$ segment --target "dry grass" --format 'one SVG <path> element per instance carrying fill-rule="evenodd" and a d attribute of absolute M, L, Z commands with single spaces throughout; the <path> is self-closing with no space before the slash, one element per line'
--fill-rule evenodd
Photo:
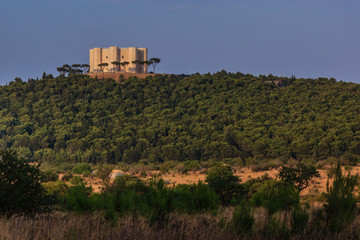
<path fill-rule="evenodd" d="M 185 184 L 191 184 L 196 183 L 199 181 L 205 181 L 206 174 L 198 172 L 195 173 L 181 174 L 173 172 L 169 174 L 162 174 L 161 177 L 172 185 Z M 308 187 L 301 192 L 301 196 L 311 195 L 315 193 L 319 194 L 326 191 L 326 187 L 330 166 L 328 166 L 318 170 L 321 177 L 312 180 Z M 240 178 L 241 182 L 245 182 L 250 179 L 255 178 L 261 177 L 265 175 L 269 176 L 271 178 L 276 178 L 278 172 L 278 168 L 274 168 L 270 170 L 258 171 L 254 171 L 250 168 L 242 168 L 237 170 L 235 174 L 233 174 Z M 102 187 L 101 179 L 95 178 L 84 178 L 88 186 L 92 186 L 94 192 L 100 192 Z M 149 171 L 147 178 L 141 178 L 139 174 L 134 175 L 144 180 L 149 179 L 152 175 L 159 174 L 161 171 Z M 356 175 L 360 175 L 360 166 L 354 166 L 351 170 L 351 174 Z M 113 173 L 123 172 L 120 170 L 117 169 L 113 170 Z M 111 183 L 113 180 L 111 178 Z"/>
<path fill-rule="evenodd" d="M 248 239 L 261 240 L 274 239 L 278 240 L 283 239 L 291 239 L 295 240 L 306 239 L 359 239 L 360 216 L 356 218 L 352 225 L 345 229 L 341 233 L 333 234 L 324 230 L 324 227 L 315 227 L 318 225 L 316 217 L 312 217 L 309 222 L 307 227 L 302 233 L 292 234 L 282 234 L 281 232 L 271 233 L 264 231 L 264 215 L 260 208 L 256 215 L 256 219 L 255 230 L 250 235 L 239 235 L 225 224 L 221 219 L 228 216 L 231 209 L 226 209 L 223 215 L 215 217 L 208 214 L 186 215 L 174 215 L 170 216 L 168 221 L 163 223 L 152 226 L 148 224 L 144 218 L 137 218 L 130 216 L 124 216 L 119 218 L 115 221 L 106 221 L 101 214 L 76 215 L 74 214 L 57 212 L 49 215 L 39 215 L 34 218 L 29 218 L 22 216 L 15 216 L 8 219 L 4 218 L 0 218 L 0 240 L 39 240 L 47 239 L 56 240 L 91 240 L 112 239 L 153 240 L 189 239 L 209 240 Z"/>
<path fill-rule="evenodd" d="M 59 213 L 46 216 L 42 215 L 32 219 L 21 216 L 13 217 L 9 219 L 3 218 L 0 219 L 0 239 L 19 240 L 24 240 L 28 239 L 37 240 L 47 239 L 55 240 L 59 239 L 64 240 L 82 239 L 86 240 L 113 239 L 136 239 L 140 240 L 155 239 L 207 239 L 236 239 L 236 236 L 230 231 L 225 230 L 218 225 L 215 218 L 208 215 L 199 215 L 193 216 L 183 215 L 170 217 L 169 221 L 163 224 L 151 226 L 142 218 L 136 218 L 128 216 L 119 218 L 116 222 L 107 221 L 100 215 L 78 215 Z"/>

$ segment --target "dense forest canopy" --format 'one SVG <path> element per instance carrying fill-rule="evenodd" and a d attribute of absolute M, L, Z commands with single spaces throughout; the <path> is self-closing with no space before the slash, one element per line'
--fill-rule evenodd
<path fill-rule="evenodd" d="M 120 162 L 133 163 L 141 160 L 151 162 L 198 160 L 213 160 L 236 159 L 245 163 L 253 163 L 275 159 L 285 160 L 289 159 L 318 161 L 332 157 L 344 158 L 352 162 L 357 162 L 360 156 L 360 84 L 337 82 L 333 79 L 307 79 L 281 78 L 270 75 L 257 77 L 240 73 L 233 74 L 224 71 L 213 74 L 194 74 L 189 76 L 167 75 L 159 75 L 143 79 L 131 78 L 119 84 L 110 79 L 102 80 L 92 79 L 84 75 L 61 76 L 56 78 L 45 76 L 40 80 L 30 79 L 27 83 L 18 79 L 0 88 L 0 149 L 11 148 L 16 150 L 20 156 L 36 161 L 46 161 L 55 164 L 65 162 L 81 162 L 96 163 L 101 162 L 116 163 Z M 270 81 L 281 80 L 282 86 L 278 87 Z"/>

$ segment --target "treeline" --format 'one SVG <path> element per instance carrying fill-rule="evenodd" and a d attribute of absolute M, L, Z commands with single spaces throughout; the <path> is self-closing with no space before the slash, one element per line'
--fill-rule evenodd
<path fill-rule="evenodd" d="M 45 161 L 56 164 L 67 162 L 106 163 L 162 162 L 172 160 L 178 161 L 193 160 L 232 160 L 247 164 L 255 164 L 269 159 L 319 161 L 330 157 L 341 158 L 350 163 L 357 163 L 360 155 L 360 84 L 337 82 L 333 79 L 311 79 L 281 78 L 270 75 L 257 77 L 240 73 L 228 73 L 223 71 L 213 74 L 205 74 L 157 76 L 144 79 L 131 78 L 119 84 L 110 79 L 100 80 L 81 75 L 62 76 L 55 78 L 45 74 L 41 80 L 30 79 L 25 83 L 19 78 L 5 86 L 0 86 L 0 149 L 11 148 L 16 150 L 20 156 L 36 161 Z M 273 81 L 282 82 L 279 88 Z"/>

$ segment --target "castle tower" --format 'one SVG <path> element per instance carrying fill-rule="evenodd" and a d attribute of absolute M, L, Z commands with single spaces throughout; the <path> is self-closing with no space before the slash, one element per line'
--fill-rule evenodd
<path fill-rule="evenodd" d="M 103 72 L 119 72 L 142 73 L 146 73 L 146 67 L 141 64 L 137 64 L 131 63 L 136 60 L 143 62 L 148 60 L 148 48 L 138 48 L 134 47 L 124 48 L 120 48 L 116 46 L 112 46 L 108 48 L 96 48 L 90 49 L 89 54 L 89 58 L 90 72 L 102 72 L 101 67 L 97 66 L 102 63 L 107 63 L 108 65 L 103 68 Z M 124 62 L 126 61 L 130 63 L 125 67 L 118 67 L 114 66 L 111 62 L 115 62 L 113 61 Z"/>

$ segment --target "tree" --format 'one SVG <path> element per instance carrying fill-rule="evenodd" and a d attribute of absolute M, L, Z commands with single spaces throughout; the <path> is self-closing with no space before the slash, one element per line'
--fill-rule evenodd
<path fill-rule="evenodd" d="M 117 72 L 118 70 L 118 69 L 121 63 L 118 61 L 114 61 L 110 63 L 113 65 L 114 69 L 116 69 Z"/>
<path fill-rule="evenodd" d="M 239 183 L 239 179 L 236 175 L 235 177 L 230 166 L 219 166 L 217 167 L 210 168 L 208 172 L 206 177 L 206 181 L 211 189 L 213 189 L 218 196 L 220 200 L 223 205 L 229 205 L 233 201 L 237 201 L 240 196 L 239 195 L 243 192 L 243 188 Z"/>
<path fill-rule="evenodd" d="M 121 62 L 120 65 L 124 68 L 124 72 L 126 72 L 126 66 L 131 63 L 127 62 L 129 61 L 123 61 L 125 62 Z"/>
<path fill-rule="evenodd" d="M 282 182 L 288 183 L 294 186 L 297 191 L 300 192 L 307 187 L 310 181 L 313 177 L 320 177 L 319 173 L 314 166 L 308 166 L 302 163 L 298 163 L 294 168 L 282 166 L 282 167 L 278 175 L 278 176 Z"/>
<path fill-rule="evenodd" d="M 75 68 L 80 68 L 82 66 L 79 64 L 72 64 L 72 66 L 70 67 L 77 69 Z"/>
<path fill-rule="evenodd" d="M 81 68 L 81 64 L 72 64 L 71 69 L 72 69 L 71 72 L 76 74 L 81 73 L 84 71 L 79 68 Z"/>
<path fill-rule="evenodd" d="M 139 60 L 135 60 L 131 62 L 134 64 L 135 64 L 135 68 L 137 68 L 138 65 L 143 64 L 143 62 Z"/>
<path fill-rule="evenodd" d="M 0 212 L 10 215 L 17 213 L 23 213 L 27 214 L 45 210 L 50 203 L 50 198 L 46 195 L 45 191 L 40 182 L 42 175 L 38 168 L 29 164 L 23 159 L 19 159 L 14 151 L 10 150 L 0 151 Z"/>
<path fill-rule="evenodd" d="M 81 68 L 83 68 L 83 72 L 86 73 L 90 72 L 89 71 L 89 67 L 90 68 L 89 64 L 83 64 L 82 63 Z"/>
<path fill-rule="evenodd" d="M 62 66 L 64 70 L 64 73 L 71 73 L 72 68 L 71 67 L 70 65 L 66 64 L 65 64 Z"/>
<path fill-rule="evenodd" d="M 57 70 L 59 73 L 59 75 L 64 76 L 65 74 L 65 68 L 63 67 L 58 67 Z"/>
<path fill-rule="evenodd" d="M 148 71 L 148 68 L 150 64 L 151 66 L 152 62 L 148 61 L 142 61 L 141 64 L 145 66 L 145 73 L 149 72 Z"/>
<path fill-rule="evenodd" d="M 103 71 L 104 73 L 104 68 L 109 65 L 107 64 L 109 63 L 101 63 L 97 65 L 101 68 L 102 73 Z"/>
<path fill-rule="evenodd" d="M 155 74 L 155 70 L 156 64 L 160 63 L 161 60 L 158 58 L 152 58 L 151 57 L 150 62 L 152 62 L 153 67 L 153 71 Z"/>

